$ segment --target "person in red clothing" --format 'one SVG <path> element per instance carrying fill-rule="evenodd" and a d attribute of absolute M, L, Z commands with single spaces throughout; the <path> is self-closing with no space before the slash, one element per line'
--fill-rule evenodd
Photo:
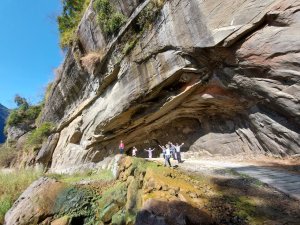
<path fill-rule="evenodd" d="M 119 145 L 119 148 L 120 154 L 124 154 L 124 147 L 125 147 L 123 142 L 122 139 Z"/>

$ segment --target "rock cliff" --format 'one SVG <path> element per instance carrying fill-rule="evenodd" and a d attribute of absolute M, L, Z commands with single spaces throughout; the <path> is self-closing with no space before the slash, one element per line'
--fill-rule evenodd
<path fill-rule="evenodd" d="M 45 148 L 51 149 L 51 167 L 54 171 L 61 168 L 91 162 L 98 162 L 106 156 L 115 152 L 120 139 L 126 143 L 126 151 L 133 146 L 141 148 L 163 144 L 170 140 L 174 142 L 185 142 L 184 150 L 193 155 L 210 154 L 231 155 L 241 153 L 268 153 L 285 156 L 300 153 L 300 80 L 300 2 L 296 0 L 261 0 L 241 1 L 229 0 L 225 1 L 187 0 L 145 1 L 128 0 L 124 1 L 111 1 L 115 8 L 129 18 L 117 35 L 112 37 L 105 34 L 97 22 L 97 13 L 94 9 L 92 0 L 78 28 L 76 43 L 69 50 L 60 71 L 53 84 L 41 120 L 57 123 L 57 131 L 55 144 L 49 142 Z M 146 20 L 141 30 L 140 23 Z"/>
<path fill-rule="evenodd" d="M 9 113 L 9 110 L 7 108 L 0 104 L 0 143 L 3 143 L 4 142 L 6 138 L 4 134 L 4 128 L 6 119 Z"/>

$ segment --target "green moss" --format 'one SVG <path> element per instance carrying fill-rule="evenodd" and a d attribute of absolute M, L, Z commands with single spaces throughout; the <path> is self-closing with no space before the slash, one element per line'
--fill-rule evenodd
<path fill-rule="evenodd" d="M 127 225 L 131 224 L 135 224 L 136 214 L 131 214 L 123 210 L 120 210 L 119 212 L 114 215 L 113 215 L 111 223 L 112 225 L 129 224 Z"/>
<path fill-rule="evenodd" d="M 46 175 L 52 178 L 56 179 L 62 182 L 69 183 L 76 183 L 83 180 L 94 181 L 109 181 L 114 179 L 112 172 L 109 170 L 102 170 L 98 172 L 89 171 L 82 173 L 76 173 L 71 175 L 61 174 L 52 174 Z"/>
<path fill-rule="evenodd" d="M 119 204 L 120 205 L 125 205 L 126 201 L 127 187 L 125 183 L 119 182 L 103 192 L 101 198 L 98 202 L 97 204 L 100 211 L 109 205 L 113 202 L 115 202 Z"/>
<path fill-rule="evenodd" d="M 75 218 L 80 217 L 84 218 L 84 224 L 86 224 L 90 223 L 93 219 L 95 209 L 94 205 L 96 198 L 97 200 L 97 195 L 93 192 L 90 190 L 73 186 L 72 186 L 65 188 L 57 197 L 54 208 L 55 218 L 59 218 L 63 216 L 67 216 L 71 218 Z"/>
<path fill-rule="evenodd" d="M 234 216 L 236 216 L 242 219 L 248 223 L 252 225 L 261 224 L 263 224 L 263 221 L 265 221 L 265 215 L 257 210 L 257 204 L 253 198 L 254 197 L 246 196 L 236 196 L 232 195 L 228 196 L 229 195 L 224 195 L 224 198 L 228 200 L 225 200 L 230 202 L 230 204 L 234 206 Z"/>

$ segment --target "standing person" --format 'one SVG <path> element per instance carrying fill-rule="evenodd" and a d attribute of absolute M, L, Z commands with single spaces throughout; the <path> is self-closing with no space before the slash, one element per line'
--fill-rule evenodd
<path fill-rule="evenodd" d="M 123 142 L 121 139 L 119 146 L 119 148 L 120 154 L 124 154 L 124 149 L 125 147 Z"/>
<path fill-rule="evenodd" d="M 152 149 L 150 147 L 147 151 L 147 149 L 143 149 L 148 152 L 148 158 L 151 159 L 152 157 L 152 153 L 155 149 L 156 148 Z"/>
<path fill-rule="evenodd" d="M 175 146 L 176 152 L 178 163 L 182 163 L 181 156 L 181 148 L 184 144 L 183 142 L 180 146 L 177 142 Z"/>
<path fill-rule="evenodd" d="M 174 160 L 176 160 L 177 159 L 176 154 L 176 149 L 174 145 L 170 142 L 168 143 L 170 146 L 171 154 Z"/>
<path fill-rule="evenodd" d="M 136 147 L 134 146 L 132 150 L 132 157 L 136 157 L 136 155 L 137 151 L 138 151 Z"/>
<path fill-rule="evenodd" d="M 166 148 L 163 146 L 159 145 L 159 146 L 162 150 L 163 157 L 165 160 L 165 156 Z"/>
<path fill-rule="evenodd" d="M 171 168 L 170 157 L 171 159 L 171 153 L 170 146 L 171 145 L 167 144 L 165 150 L 165 165 L 164 163 L 165 167 L 167 163 Z"/>

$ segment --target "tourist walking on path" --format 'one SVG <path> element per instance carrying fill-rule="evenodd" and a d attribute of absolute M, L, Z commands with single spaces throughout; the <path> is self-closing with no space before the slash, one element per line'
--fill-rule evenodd
<path fill-rule="evenodd" d="M 171 153 L 170 146 L 171 145 L 167 144 L 165 150 L 165 162 L 164 164 L 166 167 L 167 163 L 171 168 L 170 157 L 171 159 Z"/>
<path fill-rule="evenodd" d="M 178 163 L 182 163 L 181 154 L 181 148 L 184 144 L 183 142 L 180 146 L 178 143 L 176 143 L 175 148 L 177 158 L 178 162 Z"/>
<path fill-rule="evenodd" d="M 136 157 L 136 155 L 137 151 L 138 151 L 136 147 L 133 147 L 132 152 L 132 157 Z"/>
<path fill-rule="evenodd" d="M 121 139 L 119 146 L 119 148 L 120 154 L 124 154 L 124 149 L 125 147 L 123 142 Z"/>
<path fill-rule="evenodd" d="M 143 149 L 148 152 L 148 158 L 151 159 L 152 157 L 152 153 L 155 149 L 156 148 L 152 149 L 150 147 L 147 151 L 147 149 Z"/>

